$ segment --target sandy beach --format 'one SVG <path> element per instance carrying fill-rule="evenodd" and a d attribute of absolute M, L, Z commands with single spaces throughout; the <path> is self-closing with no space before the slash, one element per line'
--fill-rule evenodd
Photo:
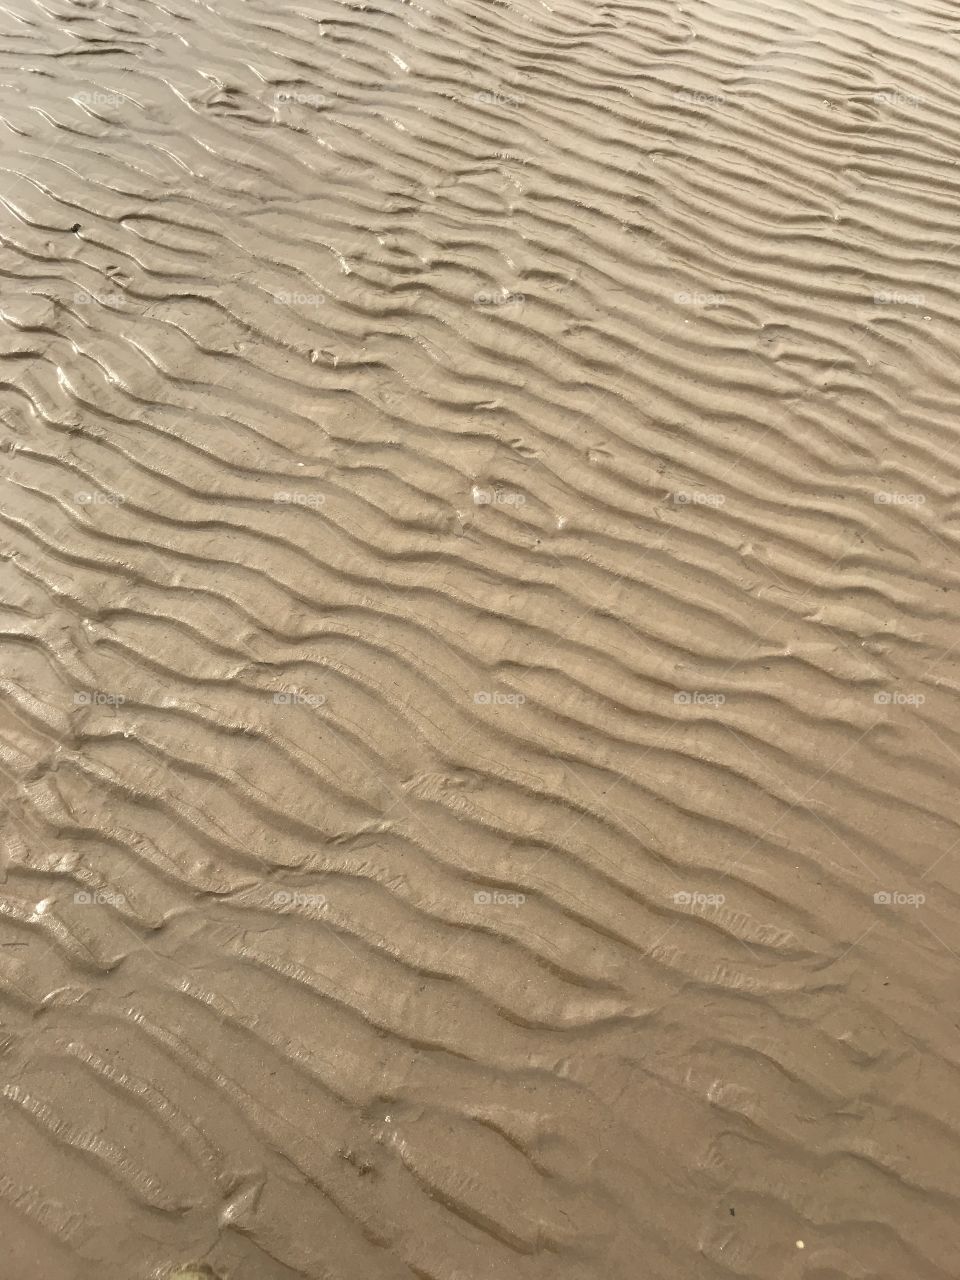
<path fill-rule="evenodd" d="M 0 26 L 0 1280 L 955 1280 L 960 1252 L 960 823 L 960 428 L 957 416 L 960 16 L 941 0 L 368 1 L 12 0 Z"/>

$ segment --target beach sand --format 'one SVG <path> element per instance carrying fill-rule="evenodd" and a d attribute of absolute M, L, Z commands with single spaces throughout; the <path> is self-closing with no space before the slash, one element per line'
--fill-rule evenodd
<path fill-rule="evenodd" d="M 960 430 L 957 415 L 959 19 L 941 0 L 721 0 L 356 2 L 13 0 L 0 17 L 0 783 L 0 1280 L 294 1280 L 951 1280 L 960 1256 L 958 796 L 960 777 Z"/>

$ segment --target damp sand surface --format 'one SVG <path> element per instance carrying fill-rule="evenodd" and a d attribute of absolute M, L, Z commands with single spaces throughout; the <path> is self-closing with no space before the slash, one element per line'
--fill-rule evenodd
<path fill-rule="evenodd" d="M 958 1132 L 960 437 L 957 418 L 960 92 L 956 14 L 944 3 L 776 0 L 238 2 L 13 0 L 0 17 L 0 1278 L 19 1280 L 751 1280 L 952 1280 L 960 1253 Z"/>

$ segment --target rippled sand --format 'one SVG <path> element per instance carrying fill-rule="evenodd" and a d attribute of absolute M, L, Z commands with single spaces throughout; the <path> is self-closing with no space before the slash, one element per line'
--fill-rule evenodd
<path fill-rule="evenodd" d="M 940 0 L 750 0 L 270 2 L 17 0 L 0 17 L 0 604 L 3 823 L 0 856 L 0 1280 L 293 1280 L 952 1280 L 960 1257 L 958 1009 L 960 438 L 957 415 L 958 12 Z"/>

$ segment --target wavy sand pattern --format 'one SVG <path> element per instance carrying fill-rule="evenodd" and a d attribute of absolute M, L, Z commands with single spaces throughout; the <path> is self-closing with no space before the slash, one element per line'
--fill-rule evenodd
<path fill-rule="evenodd" d="M 0 322 L 2 845 L 0 849 L 0 1278 L 148 1280 L 200 1262 L 222 1280 L 886 1280 L 954 1278 L 960 1256 L 959 821 L 960 436 L 956 416 L 960 20 L 950 4 L 799 0 L 229 2 L 14 0 L 0 18 Z"/>

